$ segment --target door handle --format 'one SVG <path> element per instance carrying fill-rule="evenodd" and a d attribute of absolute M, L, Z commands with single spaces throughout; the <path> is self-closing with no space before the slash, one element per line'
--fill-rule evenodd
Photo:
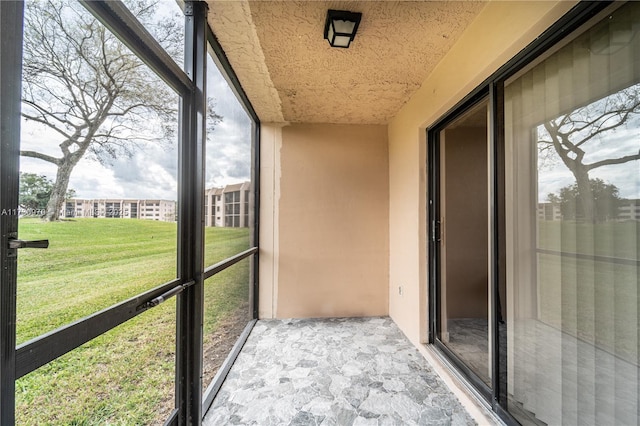
<path fill-rule="evenodd" d="M 49 248 L 49 240 L 36 240 L 28 241 L 17 239 L 9 239 L 9 249 L 34 248 Z"/>

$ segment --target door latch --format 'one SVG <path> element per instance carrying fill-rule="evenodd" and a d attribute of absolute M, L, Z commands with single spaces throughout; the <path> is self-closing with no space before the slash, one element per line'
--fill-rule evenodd
<path fill-rule="evenodd" d="M 49 240 L 37 240 L 27 241 L 18 239 L 11 238 L 9 241 L 9 249 L 33 248 L 45 248 L 45 249 L 49 247 Z"/>
<path fill-rule="evenodd" d="M 441 221 L 437 220 L 433 220 L 432 223 L 432 241 L 435 242 L 440 242 L 441 240 Z"/>

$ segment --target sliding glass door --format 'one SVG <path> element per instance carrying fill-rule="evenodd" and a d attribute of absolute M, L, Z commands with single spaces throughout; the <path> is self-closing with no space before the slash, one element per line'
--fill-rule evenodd
<path fill-rule="evenodd" d="M 512 60 L 429 130 L 431 253 L 431 339 L 507 422 L 531 425 L 638 424 L 640 408 L 640 268 L 640 22 L 640 3 L 613 4 L 582 3 L 534 43 Z"/>
<path fill-rule="evenodd" d="M 438 132 L 433 150 L 437 157 L 433 159 L 437 169 L 436 219 L 438 235 L 434 245 L 438 258 L 437 266 L 439 279 L 437 296 L 439 307 L 437 339 L 471 375 L 487 386 L 491 385 L 489 338 L 489 230 L 488 211 L 489 207 L 488 119 L 488 102 L 486 98 L 473 105 Z"/>

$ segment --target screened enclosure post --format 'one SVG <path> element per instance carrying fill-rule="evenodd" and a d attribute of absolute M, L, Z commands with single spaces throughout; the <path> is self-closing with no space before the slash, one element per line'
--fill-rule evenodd
<path fill-rule="evenodd" d="M 2 55 L 0 62 L 0 160 L 1 164 L 0 173 L 0 257 L 2 261 L 2 269 L 0 277 L 0 347 L 1 351 L 0 368 L 0 424 L 9 425 L 15 423 L 15 357 L 16 335 L 16 273 L 17 261 L 15 249 L 8 249 L 8 240 L 10 236 L 17 236 L 18 224 L 18 192 L 20 128 L 21 75 L 23 20 L 23 3 L 19 1 L 0 1 L 0 43 Z"/>
<path fill-rule="evenodd" d="M 252 247 L 259 247 L 259 240 L 260 224 L 259 225 L 260 198 L 260 124 L 252 119 L 252 168 L 254 187 L 253 196 L 254 198 Z M 252 319 L 259 319 L 259 313 L 259 250 L 252 258 L 251 272 L 252 276 L 252 286 L 251 290 L 252 298 L 251 302 L 252 310 Z"/>
<path fill-rule="evenodd" d="M 185 281 L 194 280 L 196 285 L 191 286 L 178 296 L 177 307 L 176 395 L 177 407 L 179 411 L 178 424 L 187 425 L 200 424 L 202 419 L 202 385 L 203 299 L 204 237 L 203 233 L 204 217 L 204 155 L 206 132 L 206 65 L 207 61 L 206 38 L 206 20 L 207 6 L 205 2 L 192 1 L 185 4 L 185 71 L 195 85 L 195 90 L 183 98 L 181 105 L 182 126 L 181 130 L 180 153 L 179 236 L 179 248 L 178 265 L 180 277 Z"/>

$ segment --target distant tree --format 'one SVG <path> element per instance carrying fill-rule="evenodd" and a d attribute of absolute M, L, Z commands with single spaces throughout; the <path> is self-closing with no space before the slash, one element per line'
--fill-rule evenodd
<path fill-rule="evenodd" d="M 27 3 L 25 14 L 22 115 L 27 120 L 45 126 L 55 135 L 59 136 L 59 156 L 49 154 L 49 150 L 23 150 L 20 155 L 42 160 L 57 165 L 57 175 L 52 185 L 45 220 L 58 220 L 73 169 L 83 157 L 87 156 L 105 164 L 121 156 L 130 156 L 146 143 L 159 143 L 167 146 L 175 138 L 178 96 L 155 76 L 152 71 L 76 1 L 64 0 L 41 0 Z M 167 17 L 157 22 L 155 16 L 155 2 L 151 0 L 127 0 L 132 12 L 174 57 L 178 56 L 182 33 L 173 20 Z"/>
<path fill-rule="evenodd" d="M 634 85 L 605 98 L 574 110 L 557 118 L 543 123 L 544 131 L 539 135 L 538 148 L 540 155 L 543 159 L 555 152 L 574 176 L 576 180 L 577 201 L 580 205 L 580 215 L 583 221 L 592 222 L 598 220 L 594 196 L 589 173 L 596 168 L 640 160 L 640 149 L 634 152 L 628 152 L 618 156 L 587 163 L 584 156 L 589 150 L 593 151 L 598 149 L 597 144 L 598 138 L 609 132 L 614 132 L 619 128 L 629 123 L 632 118 L 640 114 L 640 85 Z M 634 136 L 638 142 L 635 146 L 640 148 L 640 138 L 636 132 Z"/>
<path fill-rule="evenodd" d="M 32 173 L 20 172 L 19 193 L 19 203 L 20 207 L 31 212 L 42 212 L 42 216 L 46 212 L 46 208 L 49 201 L 54 182 L 50 179 L 43 175 L 39 175 Z M 76 193 L 75 189 L 68 189 L 64 199 L 70 199 L 75 197 Z"/>
<path fill-rule="evenodd" d="M 615 185 L 606 183 L 601 178 L 590 179 L 589 197 L 593 200 L 593 209 L 592 213 L 594 222 L 603 222 L 617 218 L 622 200 L 619 196 L 619 190 Z M 584 205 L 580 201 L 583 195 L 580 188 L 577 183 L 572 185 L 561 188 L 558 195 L 554 194 L 549 194 L 548 201 L 559 203 L 563 219 L 570 220 L 581 220 L 585 218 Z"/>
<path fill-rule="evenodd" d="M 53 182 L 45 176 L 32 173 L 26 173 L 20 172 L 19 193 L 19 203 L 20 207 L 29 211 L 45 211 L 52 190 Z"/>
<path fill-rule="evenodd" d="M 67 200 L 75 198 L 76 196 L 77 195 L 75 190 L 73 189 L 68 189 L 65 195 L 65 199 Z"/>
<path fill-rule="evenodd" d="M 553 205 L 559 205 L 561 201 L 559 196 L 558 195 L 553 193 L 549 193 L 547 197 L 548 201 Z"/>

